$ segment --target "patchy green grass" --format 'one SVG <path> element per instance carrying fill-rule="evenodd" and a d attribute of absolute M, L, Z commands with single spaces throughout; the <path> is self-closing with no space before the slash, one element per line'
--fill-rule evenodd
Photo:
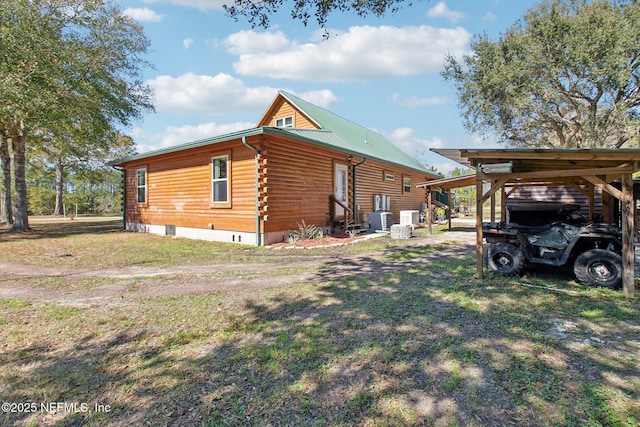
<path fill-rule="evenodd" d="M 186 296 L 129 296 L 92 304 L 42 303 L 18 299 L 0 300 L 0 394 L 5 402 L 52 402 L 87 403 L 89 410 L 0 412 L 0 425 L 197 425 L 214 426 L 259 425 L 378 426 L 407 425 L 544 425 L 635 426 L 640 424 L 640 301 L 610 290 L 584 288 L 569 278 L 556 278 L 529 272 L 526 277 L 508 278 L 489 275 L 485 280 L 474 279 L 474 253 L 456 243 L 409 245 L 386 240 L 347 247 L 296 252 L 296 256 L 313 258 L 328 251 L 339 255 L 333 263 L 321 265 L 315 279 L 288 285 Z M 117 232 L 115 225 L 87 233 L 38 230 L 39 238 L 0 234 L 0 250 L 13 261 L 50 251 L 56 244 L 83 260 L 76 265 L 87 266 L 92 258 L 102 268 L 133 265 L 182 265 L 219 262 L 276 263 L 280 274 L 309 273 L 305 267 L 284 265 L 290 253 Z M 141 279 L 139 283 L 180 283 L 185 275 Z M 69 260 L 38 255 L 37 265 L 58 265 Z M 98 254 L 121 251 L 129 253 L 101 263 Z M 65 290 L 63 282 L 53 281 L 36 289 Z M 92 289 L 90 284 L 79 281 L 67 285 Z M 88 241 L 102 241 L 101 250 L 91 248 Z M 331 273 L 341 268 L 348 273 L 330 278 Z"/>
<path fill-rule="evenodd" d="M 109 268 L 125 266 L 172 266 L 194 263 L 209 262 L 212 258 L 219 262 L 236 262 L 234 255 L 243 253 L 247 246 L 232 244 L 218 244 L 212 245 L 208 242 L 178 238 L 169 238 L 150 234 L 121 232 L 122 221 L 120 220 L 90 222 L 86 221 L 52 221 L 32 223 L 33 232 L 21 234 L 10 233 L 6 230 L 0 232 L 0 243 L 3 248 L 3 260 L 36 265 L 88 268 Z"/>

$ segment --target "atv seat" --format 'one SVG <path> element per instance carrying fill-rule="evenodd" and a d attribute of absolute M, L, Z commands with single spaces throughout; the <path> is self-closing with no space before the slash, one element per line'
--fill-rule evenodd
<path fill-rule="evenodd" d="M 548 230 L 552 228 L 552 224 L 548 224 L 537 226 L 532 226 L 522 225 L 514 223 L 510 223 L 509 226 L 514 229 L 516 229 L 526 234 L 537 234 Z"/>

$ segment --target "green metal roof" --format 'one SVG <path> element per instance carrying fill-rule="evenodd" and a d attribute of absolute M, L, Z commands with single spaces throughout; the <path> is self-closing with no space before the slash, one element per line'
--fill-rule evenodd
<path fill-rule="evenodd" d="M 132 161 L 185 150 L 261 134 L 277 134 L 295 140 L 331 149 L 384 163 L 414 170 L 436 178 L 441 178 L 429 171 L 424 166 L 377 133 L 281 90 L 279 94 L 323 128 L 322 129 L 259 127 L 192 142 L 163 149 L 148 152 L 117 160 L 112 163 L 117 166 Z"/>
<path fill-rule="evenodd" d="M 278 92 L 292 104 L 302 111 L 321 126 L 323 130 L 327 130 L 334 134 L 342 142 L 334 147 L 345 150 L 353 154 L 360 155 L 366 158 L 375 159 L 379 161 L 413 169 L 438 178 L 440 177 L 430 172 L 419 162 L 404 152 L 378 133 L 364 127 L 284 91 Z M 301 129 L 282 128 L 291 133 L 311 133 Z"/>
<path fill-rule="evenodd" d="M 111 164 L 115 166 L 119 166 L 132 161 L 144 159 L 160 155 L 172 153 L 223 142 L 241 138 L 263 134 L 263 128 L 254 128 L 241 131 L 195 141 L 187 143 L 156 150 L 154 150 L 124 158 L 114 160 Z"/>

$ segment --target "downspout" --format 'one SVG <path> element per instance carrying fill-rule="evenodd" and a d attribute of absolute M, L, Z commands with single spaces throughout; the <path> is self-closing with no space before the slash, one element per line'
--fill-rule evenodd
<path fill-rule="evenodd" d="M 126 232 L 126 200 L 127 202 L 126 195 L 126 174 L 125 169 L 114 165 L 112 165 L 112 168 L 122 173 L 122 192 L 123 196 L 122 205 L 122 230 Z"/>
<path fill-rule="evenodd" d="M 357 200 L 356 187 L 357 189 L 356 182 L 356 169 L 357 167 L 366 163 L 367 158 L 362 158 L 364 159 L 360 162 L 356 164 L 352 165 L 353 184 L 352 203 L 353 208 L 354 222 L 358 220 L 357 219 L 358 211 L 356 202 Z"/>
<path fill-rule="evenodd" d="M 260 179 L 259 168 L 259 159 L 260 151 L 254 146 L 247 142 L 246 136 L 242 136 L 242 143 L 246 146 L 254 151 L 255 155 L 256 168 L 255 173 L 256 173 L 255 188 L 256 193 L 255 208 L 255 247 L 259 247 L 261 245 L 260 226 L 260 194 L 259 183 Z"/>

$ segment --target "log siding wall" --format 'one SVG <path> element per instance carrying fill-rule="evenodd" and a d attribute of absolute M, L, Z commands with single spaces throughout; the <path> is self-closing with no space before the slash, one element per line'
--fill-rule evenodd
<path fill-rule="evenodd" d="M 167 224 L 184 227 L 255 233 L 256 207 L 256 165 L 254 152 L 237 140 L 154 157 L 126 164 L 126 222 L 133 223 L 163 225 Z M 348 165 L 349 174 L 348 205 L 352 208 L 353 182 L 353 164 L 360 162 L 362 158 L 349 159 L 349 155 L 313 145 L 280 138 L 262 136 L 251 138 L 247 141 L 260 150 L 260 209 L 262 233 L 281 233 L 284 238 L 289 230 L 295 230 L 302 221 L 322 227 L 329 226 L 330 196 L 334 194 L 334 167 L 336 163 Z M 359 211 L 358 221 L 366 224 L 368 212 L 373 212 L 373 198 L 376 193 L 390 196 L 393 216 L 397 222 L 401 210 L 418 210 L 425 201 L 425 190 L 413 187 L 409 193 L 403 192 L 403 177 L 410 177 L 413 184 L 427 180 L 426 175 L 370 160 L 356 167 L 356 188 Z M 227 208 L 214 208 L 211 203 L 211 157 L 229 154 L 230 163 L 229 176 L 231 183 L 231 206 Z M 147 167 L 147 205 L 136 204 L 136 169 Z M 394 174 L 394 181 L 385 180 L 384 172 Z"/>
<path fill-rule="evenodd" d="M 333 192 L 333 165 L 335 160 L 347 164 L 346 155 L 319 148 L 308 144 L 293 143 L 283 139 L 271 138 L 263 144 L 264 149 L 263 154 L 267 162 L 267 172 L 266 193 L 268 197 L 267 221 L 265 223 L 265 231 L 270 232 L 297 229 L 297 224 L 303 222 L 323 226 L 328 225 L 329 197 Z"/>
<path fill-rule="evenodd" d="M 183 227 L 208 228 L 249 232 L 255 231 L 255 160 L 254 153 L 239 142 L 235 142 L 189 150 L 145 159 L 139 163 L 131 163 L 126 166 L 126 221 L 134 223 L 155 224 L 169 224 Z M 215 207 L 211 202 L 211 158 L 221 155 L 229 155 L 230 165 L 229 171 L 231 207 Z M 142 165 L 147 167 L 147 202 L 144 206 L 137 204 L 135 198 L 136 172 Z"/>
<path fill-rule="evenodd" d="M 579 205 L 582 214 L 587 217 L 589 213 L 589 198 L 571 186 L 556 186 L 520 187 L 506 200 L 507 206 L 529 203 L 537 201 L 543 202 L 564 203 Z M 595 196 L 594 215 L 601 217 L 603 213 L 602 210 L 602 193 L 600 189 L 595 188 Z"/>
<path fill-rule="evenodd" d="M 375 161 L 368 161 L 356 168 L 356 192 L 360 215 L 358 219 L 363 223 L 367 221 L 367 213 L 374 211 L 374 195 L 379 194 L 390 196 L 390 205 L 394 220 L 398 221 L 402 210 L 420 210 L 422 203 L 426 203 L 426 194 L 424 188 L 415 188 L 415 183 L 427 181 L 427 176 L 413 171 L 391 166 Z M 407 193 L 403 191 L 403 177 L 411 178 L 412 185 L 411 192 Z M 385 173 L 395 176 L 392 181 L 385 180 Z"/>
<path fill-rule="evenodd" d="M 327 150 L 308 144 L 299 143 L 292 145 L 290 141 L 279 139 L 271 139 L 264 143 L 265 150 L 264 155 L 268 163 L 268 220 L 265 225 L 265 231 L 294 230 L 302 220 L 320 226 L 329 226 L 329 197 L 334 194 L 334 165 L 338 163 L 347 165 L 349 172 L 349 187 L 347 204 L 352 209 L 353 181 L 353 165 L 359 163 L 363 158 L 355 158 L 350 161 L 347 154 Z M 374 211 L 374 194 L 390 195 L 391 211 L 395 220 L 399 220 L 400 210 L 420 210 L 426 198 L 424 189 L 412 187 L 411 192 L 407 193 L 403 191 L 403 177 L 410 177 L 413 184 L 425 181 L 427 176 L 414 171 L 386 165 L 380 162 L 369 160 L 356 168 L 356 202 L 359 207 L 358 222 L 367 223 L 367 213 Z M 394 174 L 394 181 L 385 181 L 384 172 Z"/>

